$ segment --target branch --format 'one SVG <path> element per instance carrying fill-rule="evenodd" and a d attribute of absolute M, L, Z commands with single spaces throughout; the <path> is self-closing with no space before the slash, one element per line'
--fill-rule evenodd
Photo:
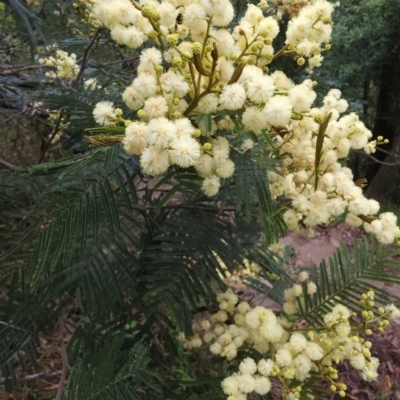
<path fill-rule="evenodd" d="M 400 158 L 400 156 L 389 151 L 381 148 L 377 146 L 376 149 L 378 151 L 383 152 L 391 156 L 396 158 Z"/>
<path fill-rule="evenodd" d="M 38 163 L 39 164 L 43 161 L 44 157 L 48 150 L 52 141 L 57 133 L 59 132 L 60 128 L 61 121 L 62 117 L 62 113 L 60 112 L 56 125 L 49 140 L 46 142 L 43 150 L 39 158 Z"/>
<path fill-rule="evenodd" d="M 1 164 L 6 167 L 12 170 L 20 170 L 21 168 L 22 167 L 18 167 L 13 165 L 2 159 L 0 159 L 0 164 Z"/>
<path fill-rule="evenodd" d="M 359 150 L 355 150 L 355 152 L 366 155 L 367 157 L 372 159 L 373 160 L 377 163 L 382 164 L 380 165 L 392 166 L 396 166 L 399 164 L 395 163 L 390 163 L 379 160 L 371 155 Z"/>
<path fill-rule="evenodd" d="M 63 372 L 60 370 L 56 371 L 46 371 L 30 375 L 21 375 L 16 378 L 17 382 L 21 383 L 30 381 L 41 378 L 51 378 L 59 375 Z M 6 381 L 7 380 L 12 378 L 10 377 L 3 377 L 5 378 L 0 378 L 0 385 L 3 385 Z"/>
<path fill-rule="evenodd" d="M 66 351 L 66 348 L 64 340 L 64 313 L 62 310 L 62 312 L 58 319 L 59 321 L 59 332 L 60 346 L 62 361 L 63 366 L 62 367 L 61 375 L 59 384 L 55 400 L 61 400 L 63 392 L 66 377 L 67 371 L 69 367 L 68 363 L 68 359 Z"/>
<path fill-rule="evenodd" d="M 98 28 L 95 33 L 89 44 L 85 48 L 81 66 L 80 70 L 76 79 L 71 86 L 75 88 L 79 86 L 80 81 L 82 80 L 86 65 L 90 55 L 91 49 L 95 42 L 102 29 L 103 28 Z"/>

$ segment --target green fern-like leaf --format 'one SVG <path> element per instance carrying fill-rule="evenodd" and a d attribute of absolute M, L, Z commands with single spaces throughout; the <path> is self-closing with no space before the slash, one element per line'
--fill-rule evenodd
<path fill-rule="evenodd" d="M 354 255 L 351 254 L 349 249 L 344 245 L 340 247 L 329 260 L 328 266 L 324 261 L 317 267 L 311 269 L 310 279 L 318 286 L 317 292 L 312 296 L 308 295 L 306 287 L 304 288 L 305 298 L 304 304 L 299 303 L 301 310 L 301 319 L 305 319 L 314 326 L 319 326 L 323 320 L 323 316 L 337 303 L 344 304 L 353 310 L 359 311 L 363 308 L 359 304 L 362 294 L 370 290 L 375 290 L 375 312 L 381 304 L 391 303 L 395 300 L 399 301 L 399 297 L 384 290 L 379 286 L 379 282 L 388 282 L 396 284 L 400 284 L 400 276 L 392 272 L 400 268 L 400 262 L 393 256 L 398 255 L 399 251 L 390 251 L 387 246 L 382 246 L 373 240 L 370 244 L 366 239 L 360 242 L 353 240 Z"/>
<path fill-rule="evenodd" d="M 162 398 L 162 389 L 161 387 L 162 379 L 148 368 L 150 360 L 149 354 L 147 348 L 138 342 L 124 357 L 121 348 L 124 337 L 121 335 L 117 335 L 106 338 L 105 343 L 92 355 L 89 351 L 81 358 L 76 363 L 69 378 L 65 398 L 67 400 L 100 400 L 131 399 L 140 400 Z"/>

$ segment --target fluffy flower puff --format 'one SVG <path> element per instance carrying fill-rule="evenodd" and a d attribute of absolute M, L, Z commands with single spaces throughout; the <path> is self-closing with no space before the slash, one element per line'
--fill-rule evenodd
<path fill-rule="evenodd" d="M 213 17 L 213 25 L 218 26 L 227 26 L 232 20 L 234 16 L 234 10 L 232 5 L 229 0 L 203 0 L 202 4 L 204 7 L 208 15 Z"/>
<path fill-rule="evenodd" d="M 210 175 L 204 179 L 201 190 L 209 197 L 211 197 L 217 194 L 219 190 L 220 186 L 220 179 L 218 176 L 214 175 Z"/>
<path fill-rule="evenodd" d="M 292 80 L 285 75 L 284 72 L 277 70 L 279 71 L 276 71 L 270 75 L 273 80 L 275 85 L 278 90 L 283 91 L 289 91 L 295 86 Z"/>
<path fill-rule="evenodd" d="M 226 395 L 234 395 L 238 390 L 238 381 L 235 376 L 231 376 L 224 379 L 221 384 L 223 391 Z"/>
<path fill-rule="evenodd" d="M 163 117 L 157 118 L 151 120 L 148 125 L 149 129 L 148 142 L 149 145 L 153 145 L 162 148 L 166 148 L 172 140 L 174 140 L 177 136 L 177 129 L 174 123 Z"/>
<path fill-rule="evenodd" d="M 247 357 L 240 363 L 239 367 L 239 371 L 243 374 L 249 374 L 253 375 L 257 370 L 257 365 L 253 359 L 249 357 Z"/>
<path fill-rule="evenodd" d="M 182 76 L 175 73 L 170 71 L 162 75 L 160 79 L 164 90 L 171 93 L 175 96 L 179 98 L 183 97 L 187 94 L 189 90 L 189 86 Z"/>
<path fill-rule="evenodd" d="M 200 155 L 200 146 L 198 142 L 194 139 L 190 137 L 186 136 L 182 136 L 174 140 L 170 144 L 171 148 L 169 151 L 170 160 L 172 164 L 178 165 L 181 167 L 186 168 L 193 165 L 196 162 Z"/>
<path fill-rule="evenodd" d="M 97 19 L 108 27 L 110 28 L 117 24 L 128 25 L 136 19 L 138 12 L 132 5 L 129 0 L 116 0 L 111 4 L 110 2 L 103 0 L 97 0 L 92 10 L 93 17 Z"/>
<path fill-rule="evenodd" d="M 215 94 L 211 93 L 209 94 L 208 94 L 202 98 L 200 100 L 195 110 L 199 112 L 199 113 L 210 114 L 216 111 L 217 111 L 218 105 L 218 98 Z"/>
<path fill-rule="evenodd" d="M 143 171 L 147 174 L 151 176 L 155 176 L 159 175 L 163 173 L 168 169 L 169 165 L 169 161 L 168 152 L 154 147 L 145 148 L 140 158 L 140 161 Z"/>
<path fill-rule="evenodd" d="M 267 121 L 271 126 L 280 127 L 286 126 L 289 122 L 292 114 L 292 103 L 287 97 L 283 96 L 275 96 L 269 100 L 264 109 L 265 115 Z"/>
<path fill-rule="evenodd" d="M 143 151 L 146 146 L 147 141 L 148 129 L 148 125 L 142 122 L 137 122 L 135 121 L 127 126 L 125 130 L 125 136 L 122 142 L 125 151 L 129 154 L 136 155 L 140 155 Z"/>
<path fill-rule="evenodd" d="M 205 20 L 206 16 L 206 12 L 204 8 L 201 4 L 195 3 L 193 3 L 186 6 L 182 14 L 183 18 L 183 24 L 188 27 L 191 28 L 196 28 L 199 24 Z"/>
<path fill-rule="evenodd" d="M 222 10 L 215 10 L 212 21 L 214 26 L 222 27 L 226 27 L 232 20 L 234 17 L 234 9 L 231 3 L 229 2 L 226 9 Z"/>
<path fill-rule="evenodd" d="M 255 383 L 254 390 L 255 392 L 261 395 L 264 395 L 271 391 L 271 383 L 269 379 L 265 377 L 256 377 L 255 379 Z"/>
<path fill-rule="evenodd" d="M 276 316 L 272 311 L 265 308 L 261 306 L 256 306 L 249 312 L 247 314 L 245 318 L 248 326 L 254 329 L 259 328 L 262 324 L 271 325 L 272 327 L 276 325 Z"/>
<path fill-rule="evenodd" d="M 223 136 L 219 136 L 212 140 L 212 149 L 213 155 L 214 165 L 217 165 L 221 163 L 226 160 L 229 156 L 229 144 L 228 140 L 224 137 Z"/>
<path fill-rule="evenodd" d="M 232 83 L 234 84 L 226 85 L 223 89 L 219 99 L 220 101 L 220 108 L 223 110 L 237 110 L 243 107 L 244 103 L 246 99 L 246 93 L 244 88 L 241 84 L 237 83 Z"/>
<path fill-rule="evenodd" d="M 259 110 L 259 107 L 251 106 L 246 108 L 242 115 L 242 122 L 244 127 L 247 131 L 251 131 L 257 134 L 261 134 L 262 130 L 267 128 L 268 124 L 266 120 L 265 113 L 263 110 Z"/>
<path fill-rule="evenodd" d="M 291 101 L 293 106 L 293 110 L 296 112 L 301 113 L 305 112 L 309 110 L 316 97 L 316 93 L 308 88 L 306 85 L 297 85 L 289 91 L 289 98 Z"/>
<path fill-rule="evenodd" d="M 288 366 L 292 361 L 292 357 L 290 352 L 286 349 L 279 349 L 276 354 L 275 358 L 276 362 L 277 365 L 281 367 Z"/>
<path fill-rule="evenodd" d="M 277 21 L 274 17 L 270 16 L 269 16 L 260 21 L 256 29 L 258 33 L 262 34 L 265 39 L 271 39 L 271 40 L 275 39 L 279 32 L 279 26 Z"/>
<path fill-rule="evenodd" d="M 258 104 L 262 103 L 266 103 L 272 96 L 274 92 L 275 88 L 272 78 L 265 75 L 261 77 L 257 77 L 254 79 L 249 79 L 247 82 L 247 95 L 250 100 Z"/>
<path fill-rule="evenodd" d="M 155 118 L 164 117 L 168 111 L 168 106 L 167 102 L 164 97 L 160 96 L 154 96 L 156 97 L 151 97 L 145 101 L 144 106 L 143 108 L 146 113 L 146 116 L 151 119 Z"/>
<path fill-rule="evenodd" d="M 178 137 L 186 136 L 190 136 L 193 135 L 195 129 L 192 124 L 188 118 L 182 118 L 175 120 L 174 123 L 176 127 L 176 132 Z"/>
<path fill-rule="evenodd" d="M 254 143 L 253 140 L 249 139 L 245 139 L 242 144 L 241 146 L 241 150 L 244 152 L 245 152 L 252 149 L 254 147 Z"/>
<path fill-rule="evenodd" d="M 261 360 L 260 360 L 257 366 L 258 372 L 263 375 L 265 376 L 269 376 L 272 371 L 274 364 L 274 362 L 270 359 L 267 360 L 263 359 Z"/>
<path fill-rule="evenodd" d="M 97 124 L 104 125 L 108 126 L 111 120 L 115 118 L 115 111 L 113 103 L 109 101 L 102 101 L 97 103 L 93 111 L 93 115 L 95 120 Z"/>
<path fill-rule="evenodd" d="M 130 48 L 135 49 L 141 46 L 146 39 L 146 37 L 141 30 L 137 29 L 135 26 L 131 26 L 127 27 L 118 24 L 112 28 L 111 32 L 111 36 L 114 41 L 119 44 L 124 45 Z"/>
<path fill-rule="evenodd" d="M 216 41 L 217 50 L 220 57 L 228 57 L 233 53 L 237 52 L 238 50 L 235 46 L 235 42 L 232 36 L 228 30 L 224 29 L 220 29 L 214 32 L 214 37 Z"/>
<path fill-rule="evenodd" d="M 320 360 L 324 356 L 324 352 L 322 348 L 316 343 L 312 342 L 308 342 L 305 350 L 305 354 L 312 360 Z"/>
<path fill-rule="evenodd" d="M 248 374 L 244 374 L 242 375 L 238 375 L 237 380 L 238 378 L 239 385 L 238 385 L 240 390 L 245 393 L 249 393 L 253 391 L 255 387 L 255 379 L 252 375 Z"/>
<path fill-rule="evenodd" d="M 122 95 L 122 98 L 125 103 L 129 108 L 133 110 L 137 110 L 141 108 L 145 100 L 141 92 L 131 85 L 126 88 Z"/>
<path fill-rule="evenodd" d="M 234 67 L 231 61 L 228 60 L 224 57 L 219 57 L 217 67 L 217 71 L 219 74 L 219 78 L 220 82 L 224 83 L 228 83 L 232 76 L 234 71 Z"/>
<path fill-rule="evenodd" d="M 162 56 L 161 52 L 157 49 L 153 47 L 143 50 L 140 56 L 140 63 L 145 65 L 148 64 L 155 66 L 161 65 L 162 60 Z"/>
<path fill-rule="evenodd" d="M 232 176 L 234 172 L 235 168 L 235 164 L 230 160 L 228 159 L 218 164 L 215 169 L 216 175 L 217 175 L 221 178 L 226 179 Z"/>
<path fill-rule="evenodd" d="M 300 333 L 296 332 L 292 334 L 292 335 L 290 338 L 290 343 L 295 351 L 298 352 L 303 351 L 307 346 L 307 342 L 306 338 Z"/>
<path fill-rule="evenodd" d="M 160 19 L 160 24 L 165 26 L 168 27 L 175 24 L 179 11 L 174 5 L 168 2 L 167 2 L 162 3 L 157 5 L 157 10 L 159 13 L 161 18 Z"/>
<path fill-rule="evenodd" d="M 156 95 L 157 85 L 156 77 L 151 74 L 146 73 L 142 73 L 137 76 L 133 81 L 131 85 L 137 92 L 141 94 L 142 97 L 147 98 L 151 97 Z"/>
<path fill-rule="evenodd" d="M 293 360 L 293 364 L 295 367 L 296 372 L 296 376 L 301 380 L 301 378 L 305 378 L 311 369 L 312 367 L 312 363 L 308 356 L 305 354 L 301 354 L 294 358 Z"/>
<path fill-rule="evenodd" d="M 391 313 L 390 318 L 391 319 L 400 319 L 400 311 L 394 304 L 390 304 L 385 307 L 385 311 Z"/>
<path fill-rule="evenodd" d="M 254 65 L 246 65 L 243 70 L 241 75 L 238 81 L 238 83 L 242 84 L 246 89 L 247 84 L 250 80 L 254 80 L 261 79 L 264 75 L 261 69 L 258 67 Z"/>
<path fill-rule="evenodd" d="M 194 166 L 197 172 L 201 177 L 205 178 L 213 174 L 213 160 L 211 156 L 207 154 L 202 154 L 198 159 Z"/>

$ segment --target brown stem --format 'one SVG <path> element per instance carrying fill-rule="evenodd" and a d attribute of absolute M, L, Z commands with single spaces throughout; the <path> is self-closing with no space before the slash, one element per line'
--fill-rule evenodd
<path fill-rule="evenodd" d="M 81 79 L 82 81 L 83 76 L 91 51 L 91 49 L 95 42 L 102 29 L 103 28 L 98 28 L 95 33 L 89 44 L 85 48 L 81 66 L 80 70 L 76 79 L 71 85 L 73 88 L 77 88 L 79 86 Z"/>
<path fill-rule="evenodd" d="M 61 400 L 63 392 L 65 382 L 66 378 L 67 370 L 69 368 L 68 361 L 64 339 L 64 313 L 62 312 L 58 319 L 59 321 L 59 332 L 60 348 L 62 360 L 62 368 L 60 380 L 55 400 Z"/>
<path fill-rule="evenodd" d="M 60 113 L 55 127 L 50 138 L 45 144 L 44 148 L 39 158 L 38 163 L 39 164 L 43 161 L 44 157 L 48 150 L 52 141 L 57 133 L 60 131 L 60 126 L 62 117 L 62 113 Z"/>

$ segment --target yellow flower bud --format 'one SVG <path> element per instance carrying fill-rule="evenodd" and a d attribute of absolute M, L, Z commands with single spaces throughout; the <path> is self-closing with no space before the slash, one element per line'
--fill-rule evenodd
<path fill-rule="evenodd" d="M 119 108 L 117 108 L 116 107 L 115 112 L 116 117 L 119 117 L 123 115 L 123 110 Z"/>
<path fill-rule="evenodd" d="M 176 111 L 172 113 L 171 116 L 172 118 L 177 119 L 181 118 L 182 114 L 180 113 L 182 112 Z"/>
<path fill-rule="evenodd" d="M 236 54 L 232 53 L 229 55 L 229 59 L 232 61 L 236 61 L 238 57 Z"/>
<path fill-rule="evenodd" d="M 174 57 L 172 61 L 171 62 L 171 66 L 174 68 L 180 68 L 182 65 L 183 61 L 181 57 Z"/>
<path fill-rule="evenodd" d="M 262 9 L 267 8 L 268 5 L 266 0 L 261 0 L 259 4 L 258 3 L 258 7 Z"/>
<path fill-rule="evenodd" d="M 151 31 L 146 35 L 150 38 L 148 39 L 155 40 L 157 38 L 158 34 L 156 31 Z"/>
<path fill-rule="evenodd" d="M 202 147 L 203 151 L 206 152 L 211 151 L 212 147 L 212 144 L 210 143 L 205 143 Z"/>
<path fill-rule="evenodd" d="M 196 138 L 200 137 L 201 136 L 201 132 L 200 129 L 195 129 L 193 133 L 193 137 Z"/>
<path fill-rule="evenodd" d="M 202 47 L 201 43 L 198 42 L 194 42 L 192 45 L 192 51 L 194 55 L 197 55 L 201 54 L 202 50 L 203 47 Z"/>
<path fill-rule="evenodd" d="M 337 388 L 333 383 L 330 387 L 330 389 L 332 392 L 336 392 Z"/>
<path fill-rule="evenodd" d="M 166 38 L 167 43 L 171 46 L 175 46 L 178 42 L 179 38 L 179 35 L 175 34 L 168 34 Z"/>
<path fill-rule="evenodd" d="M 302 57 L 301 57 L 297 59 L 297 63 L 300 67 L 301 66 L 305 64 L 305 59 Z"/>
<path fill-rule="evenodd" d="M 340 390 L 342 391 L 339 391 L 339 396 L 341 397 L 345 397 L 346 395 L 346 394 L 344 390 Z"/>
<path fill-rule="evenodd" d="M 141 110 L 138 110 L 137 115 L 140 119 L 144 119 L 146 117 L 146 113 L 143 109 L 139 109 Z"/>

